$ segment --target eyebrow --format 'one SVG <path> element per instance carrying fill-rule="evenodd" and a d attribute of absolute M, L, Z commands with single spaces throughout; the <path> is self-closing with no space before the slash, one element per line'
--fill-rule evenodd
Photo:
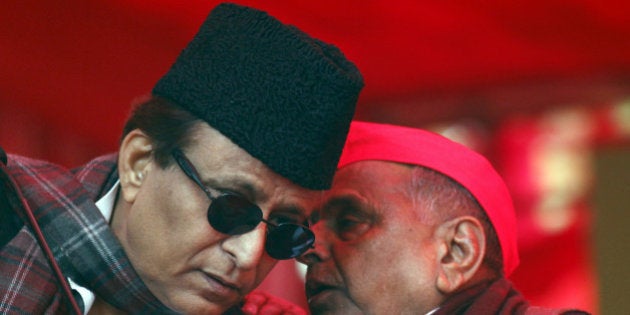
<path fill-rule="evenodd" d="M 240 194 L 252 202 L 258 205 L 257 201 L 263 194 L 262 190 L 258 189 L 251 183 L 245 179 L 237 177 L 231 177 L 220 181 L 214 178 L 210 178 L 207 180 L 202 180 L 212 186 L 218 186 L 221 188 L 214 188 L 217 190 L 233 190 L 234 193 Z M 308 211 L 301 206 L 294 203 L 290 203 L 286 204 L 282 204 L 269 210 L 269 215 L 282 213 L 293 214 L 306 219 Z"/>
<path fill-rule="evenodd" d="M 181 149 L 176 148 L 172 151 L 172 155 L 184 173 L 199 185 L 212 198 L 209 190 L 211 189 L 216 191 L 225 192 L 225 190 L 233 190 L 232 193 L 239 194 L 253 202 L 263 193 L 260 190 L 255 188 L 255 186 L 245 179 L 241 177 L 229 177 L 221 180 L 209 175 L 205 176 L 200 173 L 197 167 L 185 154 Z"/>
<path fill-rule="evenodd" d="M 346 192 L 330 196 L 325 202 L 326 206 L 328 204 L 335 204 L 341 202 L 346 202 L 350 201 L 354 202 L 367 203 L 369 202 L 367 198 L 357 192 L 353 191 L 349 191 L 351 192 Z"/>
<path fill-rule="evenodd" d="M 345 193 L 330 197 L 319 210 L 321 219 L 321 213 L 328 214 L 336 210 L 343 211 L 347 211 L 363 217 L 369 218 L 375 222 L 382 220 L 382 214 L 377 205 L 369 199 L 360 194 L 355 192 Z"/>
<path fill-rule="evenodd" d="M 300 207 L 293 205 L 289 205 L 287 206 L 283 206 L 275 208 L 270 210 L 270 216 L 275 215 L 289 214 L 297 216 L 302 219 L 306 220 L 308 219 L 307 212 L 306 210 Z"/>
<path fill-rule="evenodd" d="M 324 203 L 318 210 L 321 212 L 325 213 L 330 211 L 334 208 L 341 207 L 351 207 L 356 208 L 362 205 L 370 205 L 369 201 L 364 197 L 356 193 L 347 193 L 343 194 L 337 195 L 331 197 L 327 199 Z"/>
<path fill-rule="evenodd" d="M 235 177 L 231 177 L 221 180 L 222 181 L 217 180 L 213 180 L 216 186 L 220 186 L 225 189 L 237 190 L 234 192 L 241 194 L 253 202 L 263 193 L 258 189 L 257 189 L 248 181 L 241 178 Z"/>

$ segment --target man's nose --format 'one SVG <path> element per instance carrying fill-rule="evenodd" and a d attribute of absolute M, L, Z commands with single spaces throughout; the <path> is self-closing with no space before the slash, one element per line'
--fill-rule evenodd
<path fill-rule="evenodd" d="M 329 243 L 330 232 L 327 230 L 325 222 L 320 221 L 315 224 L 311 225 L 311 229 L 315 235 L 315 240 L 314 245 L 303 254 L 300 257 L 296 258 L 298 261 L 307 265 L 326 260 L 330 258 Z"/>
<path fill-rule="evenodd" d="M 235 260 L 237 267 L 241 269 L 251 269 L 256 267 L 260 261 L 264 251 L 266 238 L 266 228 L 265 224 L 261 222 L 254 230 L 240 235 L 231 236 L 223 241 L 222 248 L 232 256 Z"/>

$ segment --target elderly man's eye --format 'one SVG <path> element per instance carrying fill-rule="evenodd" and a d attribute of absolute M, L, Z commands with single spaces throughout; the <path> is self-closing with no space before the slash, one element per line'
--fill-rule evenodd
<path fill-rule="evenodd" d="M 346 241 L 350 241 L 355 239 L 359 237 L 369 230 L 370 226 L 369 222 L 366 221 L 354 216 L 345 215 L 340 217 L 336 221 L 336 231 L 340 239 Z"/>

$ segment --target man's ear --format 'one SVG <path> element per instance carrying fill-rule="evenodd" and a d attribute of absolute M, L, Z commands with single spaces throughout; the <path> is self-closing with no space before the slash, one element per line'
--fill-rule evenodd
<path fill-rule="evenodd" d="M 151 140 L 142 130 L 136 129 L 128 133 L 121 142 L 118 159 L 118 168 L 122 194 L 122 198 L 127 202 L 133 202 L 135 199 L 142 183 L 148 174 L 152 165 L 152 159 L 153 145 Z"/>
<path fill-rule="evenodd" d="M 454 292 L 461 288 L 470 281 L 479 269 L 484 259 L 486 248 L 485 234 L 482 226 L 479 220 L 471 216 L 461 216 L 440 224 L 437 230 L 437 236 L 441 242 L 438 254 L 439 263 L 437 283 L 437 289 L 444 294 L 449 294 Z"/>

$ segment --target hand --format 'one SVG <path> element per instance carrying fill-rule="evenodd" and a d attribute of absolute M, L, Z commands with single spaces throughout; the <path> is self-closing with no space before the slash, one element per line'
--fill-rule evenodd
<path fill-rule="evenodd" d="M 308 313 L 300 307 L 290 302 L 261 291 L 254 291 L 245 297 L 245 300 L 242 309 L 243 313 L 251 315 L 259 314 L 260 315 L 307 315 Z"/>

